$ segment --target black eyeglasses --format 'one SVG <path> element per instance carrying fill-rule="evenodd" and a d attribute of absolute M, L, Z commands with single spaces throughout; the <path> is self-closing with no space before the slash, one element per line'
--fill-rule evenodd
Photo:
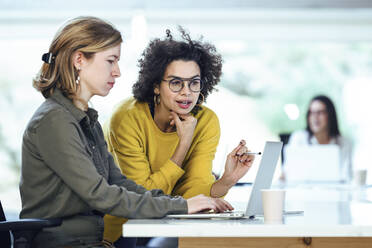
<path fill-rule="evenodd" d="M 172 92 L 179 92 L 183 89 L 185 85 L 185 81 L 188 81 L 188 86 L 191 91 L 195 93 L 197 93 L 201 91 L 202 87 L 202 82 L 200 78 L 186 78 L 174 77 L 174 78 L 167 80 L 163 79 L 162 81 L 168 82 L 169 87 Z"/>
<path fill-rule="evenodd" d="M 309 111 L 309 115 L 317 115 L 315 116 L 326 115 L 327 113 L 327 111 L 325 110 L 319 110 L 317 111 Z"/>

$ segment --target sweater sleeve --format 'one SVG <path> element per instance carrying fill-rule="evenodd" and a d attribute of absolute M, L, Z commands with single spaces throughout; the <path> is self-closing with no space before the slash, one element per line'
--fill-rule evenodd
<path fill-rule="evenodd" d="M 151 192 L 147 191 L 140 194 L 132 191 L 128 191 L 125 187 L 121 187 L 116 185 L 109 185 L 107 181 L 97 171 L 79 136 L 77 124 L 72 121 L 70 116 L 62 111 L 57 112 L 55 111 L 46 116 L 37 128 L 36 133 L 39 150 L 41 156 L 50 169 L 54 171 L 65 184 L 86 203 L 93 208 L 105 213 L 130 218 L 147 218 L 162 217 L 170 212 L 187 212 L 187 202 L 183 199 L 172 198 L 165 196 L 153 197 Z M 133 183 L 127 182 L 131 185 Z"/>
<path fill-rule="evenodd" d="M 137 184 L 132 180 L 125 177 L 115 163 L 113 158 L 111 154 L 107 151 L 107 158 L 109 166 L 109 184 L 112 184 L 125 187 L 127 190 L 136 192 L 137 193 L 142 194 L 146 192 L 147 190 L 142 186 L 138 184 Z M 155 196 L 160 196 L 164 195 L 163 191 L 160 189 L 153 189 L 152 191 L 151 189 L 152 196 L 157 197 Z"/>
<path fill-rule="evenodd" d="M 179 179 L 184 173 L 184 170 L 182 169 L 169 159 L 163 165 L 159 166 L 160 170 L 155 172 L 151 170 L 148 158 L 145 152 L 145 140 L 143 128 L 140 123 L 138 123 L 139 120 L 123 114 L 123 116 L 119 121 L 111 121 L 110 126 L 105 128 L 105 137 L 109 144 L 109 149 L 124 175 L 133 180 L 138 184 L 144 186 L 147 190 L 160 189 L 166 194 L 171 194 L 172 190 Z M 119 112 L 115 114 L 122 114 Z"/>
<path fill-rule="evenodd" d="M 189 156 L 188 156 L 184 166 L 185 174 L 178 183 L 173 193 L 175 195 L 180 195 L 185 198 L 189 198 L 201 194 L 208 196 L 211 194 L 211 188 L 215 180 L 215 179 L 212 173 L 212 163 L 215 156 L 216 150 L 220 137 L 220 128 L 217 116 L 213 112 L 213 115 L 198 123 L 203 126 L 200 130 L 201 133 L 196 135 L 197 137 L 189 151 Z"/>

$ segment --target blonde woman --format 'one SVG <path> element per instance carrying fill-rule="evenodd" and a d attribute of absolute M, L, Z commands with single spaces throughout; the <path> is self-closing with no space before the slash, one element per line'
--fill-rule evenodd
<path fill-rule="evenodd" d="M 88 106 L 88 101 L 95 95 L 106 96 L 114 86 L 117 78 L 121 76 L 118 64 L 122 40 L 121 33 L 110 24 L 100 19 L 92 17 L 81 17 L 68 21 L 56 35 L 47 53 L 43 55 L 44 64 L 34 82 L 34 86 L 46 98 L 29 122 L 23 136 L 22 157 L 22 175 L 20 186 L 22 205 L 21 218 L 63 218 L 62 226 L 45 229 L 36 235 L 32 247 L 103 247 L 103 215 L 107 213 L 116 216 L 128 218 L 145 218 L 162 217 L 169 213 L 192 213 L 207 209 L 221 211 L 232 209 L 231 205 L 225 201 L 200 195 L 187 200 L 180 197 L 169 197 L 160 190 L 149 191 L 123 176 L 108 152 L 101 127 L 97 120 L 97 112 Z"/>

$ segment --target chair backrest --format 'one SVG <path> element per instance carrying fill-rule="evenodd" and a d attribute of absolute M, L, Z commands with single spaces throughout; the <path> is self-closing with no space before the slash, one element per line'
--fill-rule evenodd
<path fill-rule="evenodd" d="M 281 142 L 282 140 L 283 144 L 283 148 L 281 152 L 281 156 L 282 166 L 283 166 L 285 160 L 284 151 L 285 150 L 284 147 L 288 144 L 291 133 L 280 133 L 279 136 Z"/>
<path fill-rule="evenodd" d="M 11 246 L 10 232 L 8 231 L 4 231 L 0 232 L 0 241 L 1 247 L 8 248 L 8 247 L 10 248 Z M 6 221 L 5 213 L 4 213 L 2 205 L 0 200 L 0 222 L 2 221 Z"/>
<path fill-rule="evenodd" d="M 5 214 L 3 210 L 3 208 L 0 200 L 0 221 L 5 221 L 6 219 Z"/>

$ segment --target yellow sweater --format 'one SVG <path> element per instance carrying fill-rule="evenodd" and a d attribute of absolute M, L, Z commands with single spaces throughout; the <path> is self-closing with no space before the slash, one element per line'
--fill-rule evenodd
<path fill-rule="evenodd" d="M 176 132 L 168 133 L 162 132 L 156 125 L 151 115 L 149 107 L 147 103 L 137 102 L 134 98 L 130 98 L 120 103 L 115 109 L 109 121 L 104 126 L 105 137 L 108 144 L 108 148 L 124 175 L 133 180 L 138 184 L 142 185 L 149 190 L 154 189 L 162 189 L 166 194 L 173 195 L 180 195 L 185 198 L 189 198 L 200 194 L 210 196 L 211 187 L 215 180 L 212 174 L 212 164 L 220 136 L 220 128 L 218 119 L 215 113 L 211 110 L 203 106 L 196 116 L 197 120 L 197 124 L 194 131 L 193 140 L 188 152 L 184 160 L 182 169 L 170 160 L 178 144 L 179 139 Z M 127 220 L 122 218 L 106 215 L 105 220 L 104 238 L 112 242 L 117 240 L 122 233 L 122 224 Z"/>

